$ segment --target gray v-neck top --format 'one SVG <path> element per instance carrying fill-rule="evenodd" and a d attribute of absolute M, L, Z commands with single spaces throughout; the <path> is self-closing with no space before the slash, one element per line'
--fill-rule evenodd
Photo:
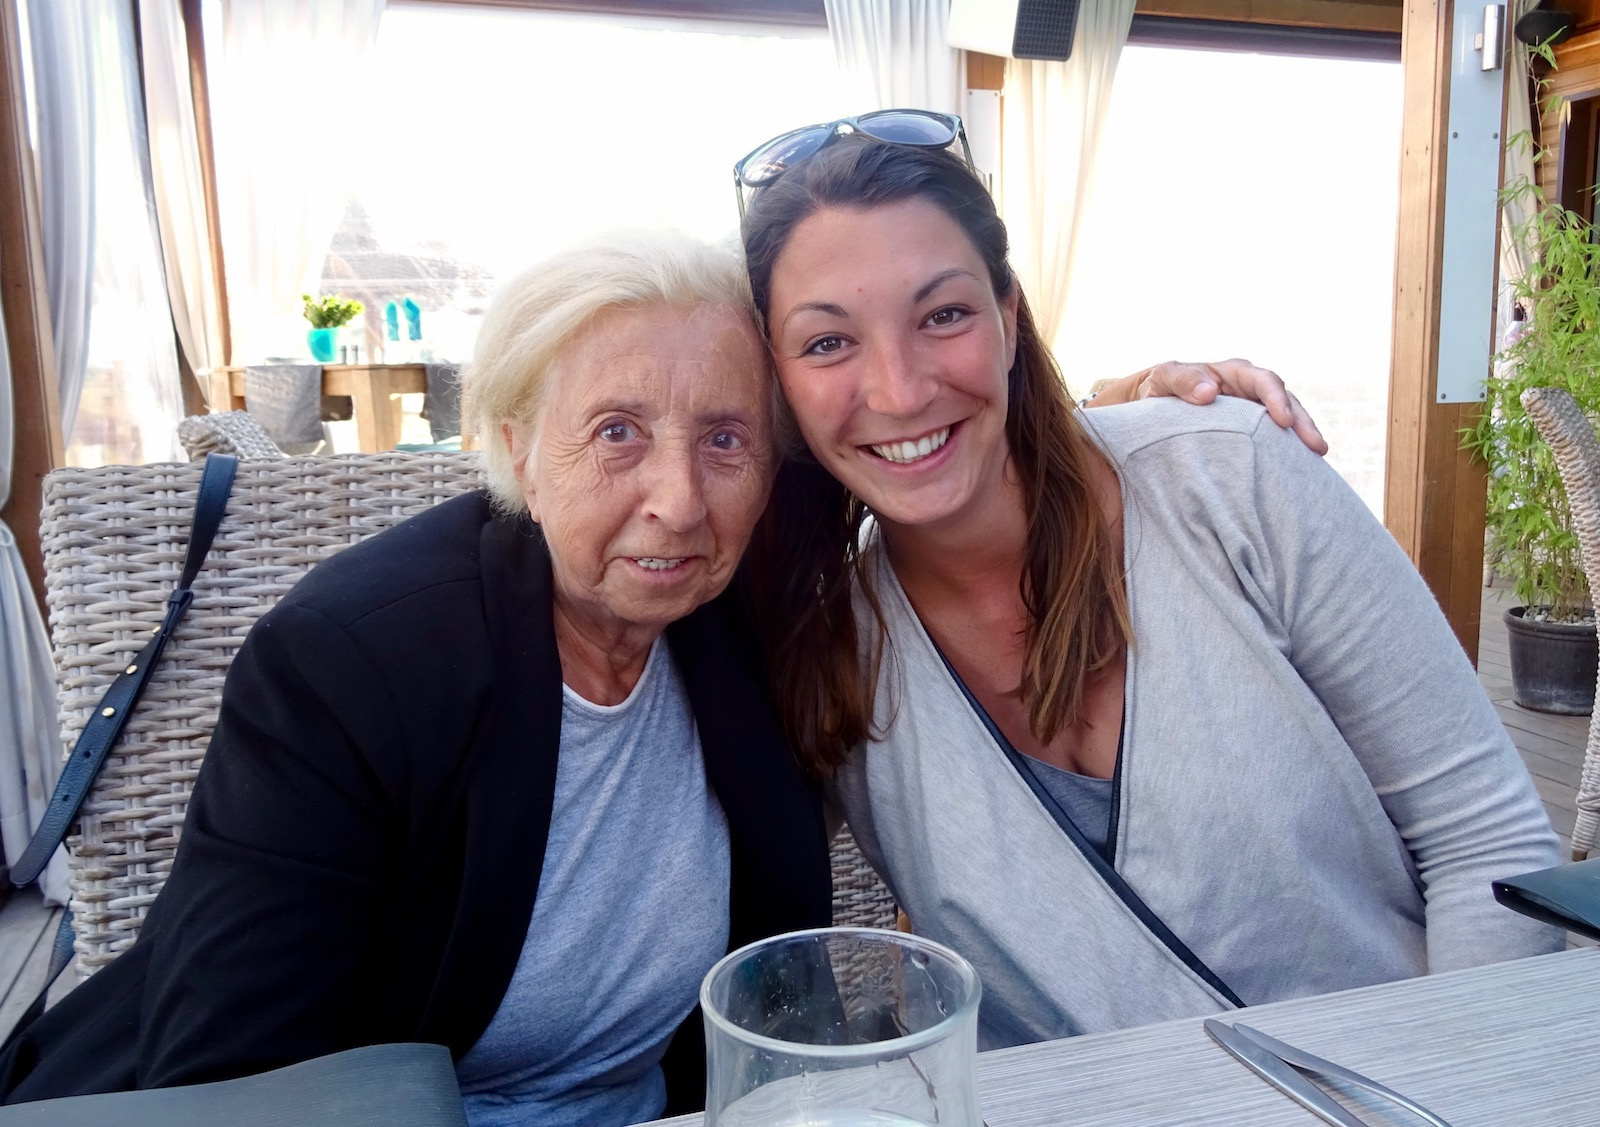
<path fill-rule="evenodd" d="M 1491 879 L 1556 864 L 1558 846 L 1526 770 L 1431 594 L 1397 544 L 1330 467 L 1253 405 L 1225 398 L 1204 409 L 1164 400 L 1096 410 L 1084 421 L 1116 466 L 1123 491 L 1124 556 L 1132 624 L 1111 865 L 1071 842 L 973 710 L 910 606 L 878 541 L 867 544 L 867 567 L 889 634 L 874 716 L 882 737 L 857 749 L 831 780 L 830 797 L 918 930 L 971 959 L 984 985 L 979 1037 L 985 1049 L 1178 1018 L 1263 1003 L 1560 949 L 1562 934 L 1494 903 Z M 869 641 L 876 622 L 862 600 L 857 618 Z"/>
<path fill-rule="evenodd" d="M 1069 819 L 1090 845 L 1104 857 L 1107 853 L 1115 781 L 1085 775 L 1058 767 L 1030 756 L 1024 756 L 1023 768 L 1032 772 L 1035 778 L 1055 802 L 1058 809 L 1049 811 L 1059 821 L 1064 817 Z"/>

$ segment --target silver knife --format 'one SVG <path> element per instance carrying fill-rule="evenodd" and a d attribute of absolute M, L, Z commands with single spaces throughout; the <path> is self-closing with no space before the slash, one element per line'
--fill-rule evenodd
<path fill-rule="evenodd" d="M 1274 1038 L 1242 1023 L 1235 1023 L 1232 1030 L 1254 1041 L 1294 1067 L 1332 1078 L 1370 1091 L 1410 1111 L 1435 1127 L 1451 1127 L 1446 1121 L 1420 1104 L 1361 1074 Z"/>
<path fill-rule="evenodd" d="M 1262 1079 L 1324 1121 L 1337 1127 L 1369 1127 L 1296 1071 L 1291 1065 L 1271 1051 L 1223 1022 L 1213 1019 L 1205 1019 L 1203 1025 L 1207 1034 L 1227 1051 Z"/>

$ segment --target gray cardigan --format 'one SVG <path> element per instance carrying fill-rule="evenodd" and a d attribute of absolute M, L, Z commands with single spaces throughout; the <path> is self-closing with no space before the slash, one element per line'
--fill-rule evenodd
<path fill-rule="evenodd" d="M 1114 869 L 1063 832 L 1009 763 L 934 650 L 880 550 L 871 560 L 892 643 L 876 702 L 885 738 L 858 750 L 834 781 L 833 798 L 920 932 L 955 947 L 975 963 L 984 987 L 979 1039 L 989 1048 L 1206 1013 L 1559 949 L 1561 934 L 1494 904 L 1489 880 L 1556 863 L 1558 848 L 1530 779 L 1432 596 L 1397 545 L 1335 473 L 1252 405 L 1229 400 L 1203 410 L 1164 400 L 1092 412 L 1092 429 L 1118 469 L 1123 485 L 1127 579 L 1134 630 L 1112 832 Z"/>

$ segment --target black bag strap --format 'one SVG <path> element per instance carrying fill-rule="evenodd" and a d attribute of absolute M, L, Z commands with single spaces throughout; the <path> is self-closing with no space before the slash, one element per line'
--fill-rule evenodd
<path fill-rule="evenodd" d="M 207 456 L 199 487 L 194 520 L 184 566 L 177 588 L 171 593 L 163 621 L 154 631 L 151 640 L 109 687 L 96 706 L 62 770 L 47 810 L 24 852 L 11 867 L 11 882 L 19 887 L 36 880 L 65 837 L 107 755 L 120 736 L 170 636 L 186 612 L 193 598 L 191 586 L 224 516 L 238 461 L 235 456 L 213 453 Z"/>

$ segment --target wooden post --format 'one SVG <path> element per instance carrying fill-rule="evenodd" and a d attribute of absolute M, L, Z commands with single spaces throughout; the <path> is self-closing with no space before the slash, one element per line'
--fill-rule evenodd
<path fill-rule="evenodd" d="M 1476 404 L 1439 404 L 1435 398 L 1439 349 L 1441 264 L 1443 255 L 1445 154 L 1448 132 L 1452 0 L 1406 0 L 1402 31 L 1404 103 L 1385 499 L 1385 523 L 1432 589 L 1467 655 L 1476 663 L 1480 615 L 1486 482 L 1483 470 L 1460 447 L 1460 430 L 1472 423 L 1481 408 Z"/>
<path fill-rule="evenodd" d="M 973 90 L 1003 90 L 1007 62 L 1005 58 L 974 52 L 966 52 L 967 76 L 966 87 Z"/>
<path fill-rule="evenodd" d="M 191 86 L 215 292 L 218 306 L 220 356 L 213 367 L 223 367 L 233 363 L 230 318 L 220 220 L 212 127 L 209 106 L 209 88 L 203 37 L 202 0 L 182 0 L 181 13 L 185 28 Z M 212 411 L 229 410 L 228 405 L 214 401 L 211 406 Z"/>
<path fill-rule="evenodd" d="M 0 515 L 14 535 L 42 613 L 45 609 L 43 566 L 39 524 L 45 473 L 64 464 L 65 455 L 43 259 L 40 211 L 25 109 L 17 0 L 0 0 L 0 202 L 0 302 L 9 350 L 14 419 L 10 493 Z"/>

